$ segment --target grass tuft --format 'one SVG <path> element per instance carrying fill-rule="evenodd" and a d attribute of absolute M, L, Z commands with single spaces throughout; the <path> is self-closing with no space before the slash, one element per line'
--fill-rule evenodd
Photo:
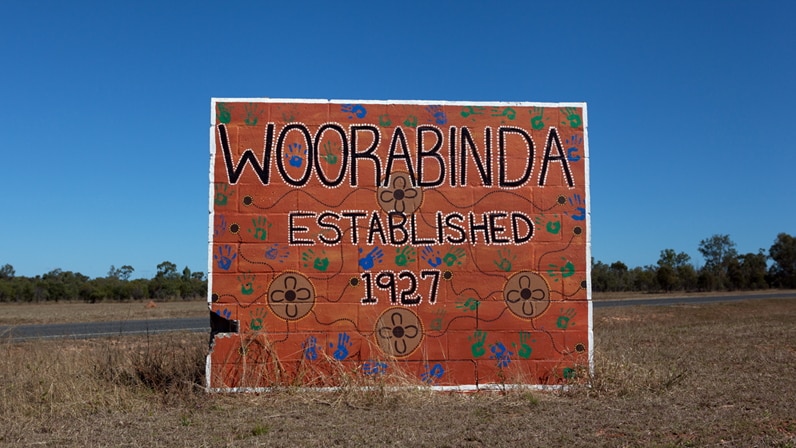
<path fill-rule="evenodd" d="M 174 333 L 145 337 L 131 336 L 89 340 L 46 340 L 16 343 L 0 341 L 0 446 L 235 446 L 257 444 L 265 446 L 564 446 L 796 446 L 796 414 L 791 402 L 796 390 L 792 379 L 796 374 L 796 300 L 764 300 L 683 307 L 648 307 L 599 309 L 594 314 L 594 372 L 581 364 L 562 366 L 561 375 L 567 386 L 550 393 L 512 386 L 524 378 L 510 377 L 496 391 L 470 394 L 436 392 L 391 364 L 388 374 L 364 375 L 360 366 L 325 358 L 293 367 L 266 356 L 261 360 L 288 369 L 299 369 L 299 381 L 284 384 L 279 377 L 266 378 L 273 392 L 254 394 L 210 394 L 204 393 L 207 335 Z M 322 393 L 304 386 L 325 386 L 333 374 L 340 387 Z M 248 366 L 247 379 L 258 382 L 255 366 Z M 266 339 L 252 344 L 267 348 Z"/>

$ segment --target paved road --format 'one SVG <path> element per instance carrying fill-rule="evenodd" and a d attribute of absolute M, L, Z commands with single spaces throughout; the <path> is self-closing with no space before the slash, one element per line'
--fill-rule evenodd
<path fill-rule="evenodd" d="M 203 318 L 186 318 L 143 320 L 129 320 L 121 321 L 34 325 L 0 326 L 0 338 L 9 338 L 19 341 L 34 339 L 63 338 L 84 338 L 138 334 L 151 334 L 175 331 L 181 331 L 210 332 L 210 324 L 209 317 Z"/>
<path fill-rule="evenodd" d="M 739 295 L 701 296 L 677 297 L 637 299 L 603 300 L 597 301 L 593 301 L 593 308 L 646 305 L 663 306 L 681 304 L 698 304 L 750 300 L 782 298 L 791 299 L 796 298 L 796 291 L 788 291 L 781 293 L 754 293 Z"/>
<path fill-rule="evenodd" d="M 210 332 L 209 316 L 205 318 L 190 318 L 147 320 L 132 320 L 104 322 L 9 326 L 0 326 L 0 339 L 10 338 L 17 341 L 36 339 L 69 338 L 86 338 L 138 334 L 151 334 L 175 331 Z M 648 306 L 664 306 L 680 304 L 694 304 L 778 298 L 796 299 L 796 290 L 782 293 L 775 293 L 716 296 L 637 299 L 607 300 L 593 301 L 594 308 L 647 305 Z"/>

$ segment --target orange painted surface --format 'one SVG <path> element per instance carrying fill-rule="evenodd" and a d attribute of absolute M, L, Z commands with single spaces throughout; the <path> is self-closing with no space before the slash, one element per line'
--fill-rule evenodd
<path fill-rule="evenodd" d="M 588 160 L 584 104 L 492 103 L 488 104 L 371 102 L 359 104 L 266 100 L 214 100 L 211 151 L 211 312 L 238 324 L 238 331 L 216 334 L 209 359 L 210 389 L 257 388 L 281 384 L 334 385 L 340 369 L 365 375 L 399 372 L 437 386 L 479 386 L 496 383 L 556 384 L 587 367 L 591 349 L 588 271 L 589 251 Z"/>

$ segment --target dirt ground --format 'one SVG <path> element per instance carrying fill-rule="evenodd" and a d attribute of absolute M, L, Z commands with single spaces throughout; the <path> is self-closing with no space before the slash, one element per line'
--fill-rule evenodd
<path fill-rule="evenodd" d="M 353 382 L 331 393 L 288 387 L 262 394 L 207 394 L 203 388 L 207 335 L 175 333 L 151 337 L 119 337 L 99 340 L 0 343 L 0 446 L 246 447 L 251 446 L 414 446 L 427 447 L 674 446 L 796 447 L 796 381 L 796 300 L 774 299 L 687 306 L 610 308 L 594 310 L 595 370 L 574 379 L 567 388 L 544 392 L 520 388 L 467 394 L 433 392 L 419 385 L 397 389 Z"/>

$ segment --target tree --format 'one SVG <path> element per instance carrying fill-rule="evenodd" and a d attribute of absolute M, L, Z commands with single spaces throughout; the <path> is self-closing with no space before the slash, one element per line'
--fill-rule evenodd
<path fill-rule="evenodd" d="M 178 277 L 176 264 L 168 261 L 164 261 L 157 265 L 157 272 L 156 277 L 161 278 L 173 279 Z"/>
<path fill-rule="evenodd" d="M 119 278 L 124 281 L 125 281 L 129 280 L 131 276 L 134 271 L 133 267 L 129 265 L 123 265 L 119 270 Z"/>
<path fill-rule="evenodd" d="M 658 267 L 656 274 L 656 279 L 661 288 L 666 292 L 670 292 L 678 287 L 679 283 L 675 269 L 668 265 L 665 264 Z"/>
<path fill-rule="evenodd" d="M 682 266 L 689 265 L 690 257 L 687 253 L 683 252 L 677 253 L 672 249 L 665 249 L 661 251 L 660 256 L 658 262 L 657 261 L 658 266 L 667 266 L 673 269 L 676 269 Z"/>
<path fill-rule="evenodd" d="M 157 265 L 157 270 L 156 277 L 150 283 L 150 292 L 154 298 L 161 299 L 166 299 L 177 298 L 180 294 L 181 283 L 176 264 L 168 261 L 165 261 Z"/>
<path fill-rule="evenodd" d="M 744 274 L 745 283 L 744 287 L 750 289 L 765 289 L 769 286 L 766 280 L 767 262 L 767 257 L 764 252 L 764 249 L 760 248 L 757 254 L 749 253 L 739 256 L 742 271 Z"/>
<path fill-rule="evenodd" d="M 692 264 L 686 264 L 677 267 L 677 275 L 680 282 L 680 288 L 686 291 L 691 291 L 697 288 L 698 280 L 698 276 L 696 271 Z"/>
<path fill-rule="evenodd" d="M 657 263 L 658 267 L 656 277 L 660 287 L 668 292 L 677 289 L 692 289 L 696 283 L 696 274 L 693 267 L 690 263 L 690 256 L 684 252 L 677 253 L 672 249 L 665 249 L 660 252 L 660 256 Z"/>
<path fill-rule="evenodd" d="M 722 235 L 716 234 L 709 238 L 701 241 L 698 249 L 706 261 L 703 269 L 706 273 L 699 285 L 703 287 L 710 285 L 710 289 L 718 289 L 726 287 L 730 283 L 728 277 L 728 270 L 732 261 L 737 258 L 737 252 L 735 248 L 735 243 L 730 239 L 729 235 Z M 712 281 L 703 281 L 707 279 L 707 273 L 712 277 Z"/>
<path fill-rule="evenodd" d="M 627 286 L 628 268 L 626 264 L 620 261 L 616 261 L 610 265 L 610 271 L 613 278 L 613 291 L 623 291 L 627 290 Z"/>
<path fill-rule="evenodd" d="M 726 272 L 726 267 L 729 260 L 737 256 L 737 252 L 735 248 L 735 243 L 730 239 L 729 235 L 720 235 L 716 234 L 709 238 L 701 241 L 698 249 L 705 260 L 705 268 L 713 271 Z"/>
<path fill-rule="evenodd" d="M 609 290 L 610 278 L 609 268 L 606 264 L 600 261 L 595 262 L 592 257 L 591 282 L 592 290 L 596 292 L 605 292 Z"/>
<path fill-rule="evenodd" d="M 125 265 L 120 268 L 116 268 L 112 264 L 107 275 L 108 278 L 112 278 L 125 281 L 129 280 L 130 277 L 134 270 L 133 266 Z"/>
<path fill-rule="evenodd" d="M 780 233 L 769 250 L 769 256 L 774 262 L 769 271 L 774 286 L 789 288 L 796 288 L 796 238 L 786 233 Z"/>
<path fill-rule="evenodd" d="M 632 279 L 632 289 L 635 291 L 643 291 L 650 292 L 655 291 L 658 287 L 658 282 L 656 278 L 656 270 L 653 266 L 649 265 L 644 267 L 635 267 L 629 272 Z"/>
<path fill-rule="evenodd" d="M 12 265 L 8 264 L 6 264 L 1 267 L 0 268 L 0 279 L 10 279 L 14 277 L 15 275 L 15 271 Z"/>

